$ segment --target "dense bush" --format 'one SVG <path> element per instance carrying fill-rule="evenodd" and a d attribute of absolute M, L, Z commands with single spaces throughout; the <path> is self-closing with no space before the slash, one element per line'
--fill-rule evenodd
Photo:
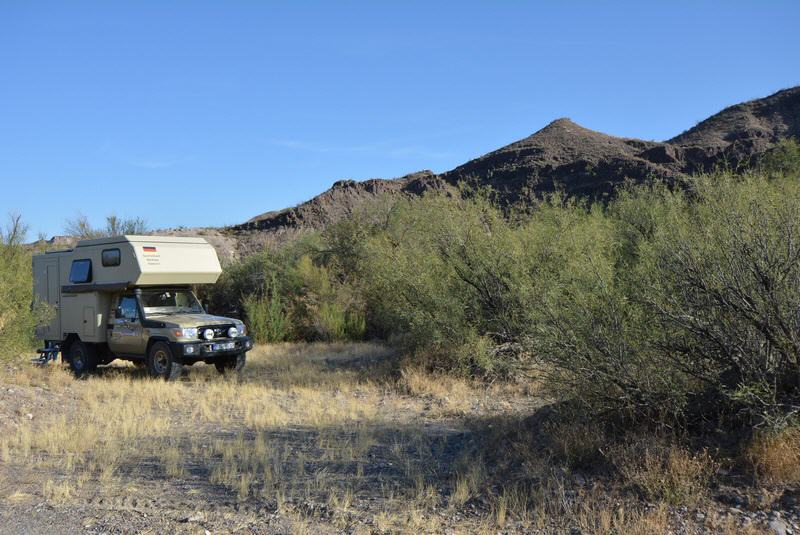
<path fill-rule="evenodd" d="M 742 411 L 751 420 L 777 424 L 797 410 L 800 321 L 800 269 L 796 227 L 800 222 L 800 190 L 796 178 L 779 174 L 737 176 L 724 173 L 693 179 L 677 190 L 657 185 L 627 187 L 608 206 L 579 204 L 554 195 L 523 220 L 505 217 L 483 197 L 461 199 L 433 198 L 398 203 L 379 224 L 347 225 L 332 232 L 339 247 L 350 254 L 340 265 L 350 264 L 357 280 L 352 283 L 364 301 L 369 329 L 407 347 L 431 366 L 480 375 L 506 375 L 537 366 L 554 396 L 579 399 L 596 412 L 656 413 L 672 418 L 683 415 L 691 404 L 710 410 Z"/>
<path fill-rule="evenodd" d="M 32 349 L 34 341 L 34 332 L 36 325 L 47 321 L 52 313 L 44 303 L 32 303 L 33 298 L 31 260 L 31 253 L 22 245 L 26 230 L 19 217 L 13 217 L 4 232 L 0 232 L 0 358 L 11 358 L 23 351 Z"/>
<path fill-rule="evenodd" d="M 754 424 L 785 425 L 800 409 L 800 236 L 800 189 L 797 145 L 788 141 L 763 160 L 759 171 L 740 175 L 724 172 L 698 177 L 668 188 L 664 184 L 627 185 L 607 204 L 578 202 L 556 194 L 522 214 L 503 212 L 480 192 L 457 198 L 437 196 L 391 202 L 383 201 L 319 234 L 275 252 L 259 254 L 227 269 L 214 302 L 244 303 L 253 332 L 274 333 L 271 326 L 281 325 L 280 334 L 263 334 L 263 339 L 337 340 L 379 337 L 404 348 L 429 367 L 475 376 L 507 377 L 536 372 L 555 398 L 576 400 L 595 413 L 660 416 L 675 421 L 701 411 L 735 415 Z"/>
<path fill-rule="evenodd" d="M 365 335 L 365 322 L 363 308 L 345 285 L 338 281 L 324 265 L 315 261 L 314 257 L 324 257 L 318 236 L 313 235 L 277 251 L 264 251 L 227 266 L 219 282 L 210 291 L 209 297 L 212 310 L 222 313 L 244 316 L 252 334 L 260 342 L 272 342 L 290 340 L 362 340 Z"/>
<path fill-rule="evenodd" d="M 778 420 L 797 409 L 800 377 L 800 188 L 795 177 L 769 180 L 763 177 L 719 175 L 694 180 L 692 192 L 697 199 L 682 211 L 662 220 L 651 242 L 642 248 L 642 264 L 649 267 L 644 300 L 656 321 L 654 346 L 670 359 L 671 364 L 702 383 L 704 388 L 720 392 L 759 419 Z"/>

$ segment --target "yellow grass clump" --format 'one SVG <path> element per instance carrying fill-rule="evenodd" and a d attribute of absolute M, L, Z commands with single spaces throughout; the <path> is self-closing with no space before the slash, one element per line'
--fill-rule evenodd
<path fill-rule="evenodd" d="M 747 449 L 746 457 L 759 480 L 771 485 L 795 485 L 800 484 L 800 428 L 794 427 L 778 431 L 761 433 L 756 436 Z"/>

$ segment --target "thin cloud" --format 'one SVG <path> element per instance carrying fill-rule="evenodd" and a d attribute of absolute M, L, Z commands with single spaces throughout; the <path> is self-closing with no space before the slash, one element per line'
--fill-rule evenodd
<path fill-rule="evenodd" d="M 195 155 L 183 156 L 169 156 L 165 157 L 157 156 L 132 156 L 129 151 L 122 150 L 110 142 L 106 141 L 99 145 L 98 150 L 99 153 L 107 155 L 120 163 L 142 169 L 160 169 L 172 167 L 191 161 L 195 159 Z"/>
<path fill-rule="evenodd" d="M 193 157 L 182 157 L 184 158 L 166 159 L 145 159 L 133 160 L 126 162 L 130 165 L 134 167 L 146 169 L 159 169 L 172 167 L 191 160 Z"/>
<path fill-rule="evenodd" d="M 275 139 L 266 139 L 265 143 L 272 146 L 299 150 L 318 153 L 337 153 L 366 152 L 374 150 L 381 144 L 373 144 L 349 146 L 324 145 L 295 140 Z"/>
<path fill-rule="evenodd" d="M 381 142 L 359 145 L 327 145 L 289 139 L 264 139 L 265 144 L 272 146 L 321 154 L 370 153 L 392 158 L 415 157 L 439 159 L 453 157 L 452 153 L 448 152 L 431 150 L 421 146 L 397 146 L 390 142 Z"/>

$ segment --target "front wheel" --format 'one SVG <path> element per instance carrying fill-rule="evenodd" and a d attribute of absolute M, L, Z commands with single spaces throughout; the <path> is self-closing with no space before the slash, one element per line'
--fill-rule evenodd
<path fill-rule="evenodd" d="M 246 353 L 240 353 L 235 355 L 226 357 L 223 358 L 214 362 L 216 368 L 219 373 L 223 374 L 232 372 L 241 373 L 246 363 Z"/>
<path fill-rule="evenodd" d="M 156 377 L 161 377 L 169 381 L 178 379 L 182 371 L 182 364 L 173 354 L 171 349 L 167 343 L 163 342 L 156 342 L 151 347 L 147 359 L 147 367 L 150 374 Z"/>

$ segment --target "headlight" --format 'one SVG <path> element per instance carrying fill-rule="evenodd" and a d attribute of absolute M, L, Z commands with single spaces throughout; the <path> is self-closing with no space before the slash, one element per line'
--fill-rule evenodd
<path fill-rule="evenodd" d="M 197 328 L 178 328 L 172 330 L 173 335 L 177 338 L 197 338 Z"/>
<path fill-rule="evenodd" d="M 205 329 L 203 332 L 203 337 L 207 340 L 212 340 L 214 337 L 214 333 L 213 329 Z"/>
<path fill-rule="evenodd" d="M 244 336 L 247 334 L 247 330 L 245 324 L 241 323 L 242 324 L 237 324 L 236 326 L 239 332 L 239 336 Z"/>
<path fill-rule="evenodd" d="M 238 336 L 239 334 L 239 330 L 235 327 L 230 327 L 227 332 L 228 337 L 230 338 L 234 338 Z"/>

